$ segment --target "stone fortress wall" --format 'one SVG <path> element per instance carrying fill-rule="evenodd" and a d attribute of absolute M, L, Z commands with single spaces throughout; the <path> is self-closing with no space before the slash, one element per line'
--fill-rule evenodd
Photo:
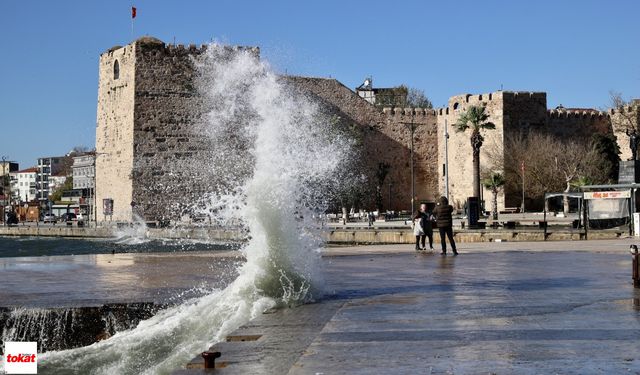
<path fill-rule="evenodd" d="M 635 99 L 625 107 L 614 109 L 609 109 L 608 116 L 614 125 L 613 130 L 614 134 L 617 138 L 621 153 L 620 157 L 622 161 L 631 159 L 631 151 L 629 145 L 629 137 L 627 136 L 625 131 L 630 127 L 637 129 L 640 128 L 640 99 Z"/>
<path fill-rule="evenodd" d="M 166 45 L 156 38 L 144 37 L 124 47 L 113 48 L 101 55 L 96 138 L 97 157 L 96 168 L 98 220 L 104 220 L 100 206 L 103 198 L 114 199 L 114 221 L 130 221 L 134 212 L 146 220 L 183 220 L 183 210 L 211 187 L 210 175 L 188 173 L 184 166 L 198 161 L 201 168 L 206 168 L 207 153 L 213 148 L 199 132 L 198 125 L 205 110 L 203 101 L 196 89 L 193 57 L 202 54 L 206 47 Z M 370 184 L 376 184 L 375 171 L 381 163 L 389 165 L 389 172 L 381 188 L 384 208 L 394 210 L 409 210 L 411 206 L 410 149 L 410 129 L 413 123 L 416 202 L 433 201 L 444 192 L 444 151 L 445 125 L 448 129 L 449 185 L 450 201 L 459 208 L 472 191 L 472 156 L 468 133 L 456 133 L 453 126 L 461 112 L 471 105 L 485 105 L 496 130 L 482 131 L 485 140 L 481 155 L 481 169 L 490 169 L 488 153 L 490 149 L 505 153 L 503 146 L 505 137 L 511 133 L 543 130 L 562 137 L 584 132 L 611 132 L 611 114 L 590 110 L 547 110 L 545 93 L 499 91 L 478 95 L 467 94 L 452 96 L 446 107 L 434 109 L 392 108 L 379 109 L 358 96 L 355 92 L 334 79 L 283 76 L 282 80 L 300 92 L 311 97 L 346 125 L 357 125 L 364 146 L 362 158 Z M 515 192 L 504 192 L 499 197 L 500 209 L 518 202 Z M 119 78 L 114 78 L 114 65 L 117 60 L 119 67 Z M 490 192 L 484 191 L 484 200 L 490 200 Z M 368 201 L 369 209 L 376 208 Z"/>
<path fill-rule="evenodd" d="M 189 166 L 191 160 L 201 160 L 206 157 L 208 146 L 205 137 L 201 137 L 193 125 L 200 121 L 201 112 L 193 110 L 201 106 L 201 99 L 196 91 L 194 81 L 195 72 L 192 56 L 198 56 L 206 50 L 206 46 L 181 46 L 166 45 L 158 40 L 149 39 L 136 44 L 136 78 L 133 145 L 135 157 L 133 169 L 133 192 L 134 212 L 146 220 L 153 219 L 164 220 L 175 219 L 181 209 L 181 203 L 189 202 L 201 193 L 203 188 L 203 181 L 198 178 L 204 174 L 194 174 Z"/>
<path fill-rule="evenodd" d="M 199 130 L 198 125 L 205 110 L 202 99 L 196 90 L 194 57 L 204 53 L 206 46 L 166 45 L 156 38 L 144 37 L 124 47 L 115 47 L 101 55 L 97 126 L 96 197 L 99 221 L 131 221 L 135 214 L 144 220 L 180 220 L 186 207 L 209 192 L 212 181 L 206 173 L 208 152 L 213 148 Z M 113 199 L 113 216 L 104 216 L 100 205 L 104 199 Z M 119 68 L 119 77 L 113 75 L 116 64 Z M 195 163 L 202 169 L 194 172 Z M 252 52 L 259 53 L 256 47 Z"/>
<path fill-rule="evenodd" d="M 505 139 L 520 133 L 540 132 L 559 137 L 586 136 L 597 132 L 608 133 L 612 131 L 610 117 L 605 113 L 591 109 L 577 110 L 566 109 L 547 110 L 546 92 L 521 92 L 497 91 L 489 93 L 473 95 L 469 94 L 457 95 L 450 98 L 447 107 L 435 109 L 438 116 L 438 162 L 441 167 L 445 162 L 445 126 L 447 126 L 449 137 L 448 153 L 449 167 L 449 191 L 451 203 L 460 209 L 472 192 L 472 154 L 470 142 L 470 131 L 463 133 L 456 133 L 454 125 L 462 112 L 472 105 L 485 106 L 491 122 L 496 125 L 496 130 L 482 130 L 481 133 L 485 139 L 480 155 L 481 171 L 498 170 L 500 163 L 490 157 L 490 153 L 504 155 L 512 151 L 505 148 Z M 519 207 L 521 202 L 521 191 L 500 191 L 498 198 L 498 206 L 500 211 L 507 207 Z M 481 193 L 488 209 L 492 193 L 482 186 Z M 439 167 L 439 190 L 444 193 L 444 168 Z"/>
<path fill-rule="evenodd" d="M 410 135 L 411 124 L 414 123 L 414 163 L 416 203 L 423 201 L 434 201 L 438 193 L 437 178 L 437 132 L 435 111 L 410 108 L 388 108 L 383 111 L 366 101 L 335 79 L 330 79 L 288 76 L 282 79 L 311 96 L 327 110 L 338 116 L 345 126 L 355 124 L 359 129 L 363 144 L 361 156 L 370 185 L 378 185 L 374 175 L 380 163 L 389 164 L 389 171 L 381 187 L 383 206 L 388 208 L 389 202 L 393 210 L 411 210 Z M 369 203 L 371 209 L 376 208 Z"/>

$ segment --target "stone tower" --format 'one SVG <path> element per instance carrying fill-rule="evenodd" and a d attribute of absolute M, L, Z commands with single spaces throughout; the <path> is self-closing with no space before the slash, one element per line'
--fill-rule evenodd
<path fill-rule="evenodd" d="M 563 138 L 589 136 L 593 133 L 611 133 L 610 118 L 605 113 L 592 109 L 579 109 L 563 108 L 552 110 L 547 110 L 546 92 L 520 92 L 498 91 L 490 93 L 476 95 L 466 94 L 453 96 L 449 99 L 447 107 L 438 109 L 438 154 L 440 191 L 445 192 L 445 179 L 443 166 L 445 162 L 445 125 L 449 135 L 448 154 L 450 203 L 460 208 L 468 197 L 472 195 L 472 155 L 469 132 L 457 133 L 454 126 L 462 112 L 472 105 L 485 106 L 491 122 L 496 125 L 496 129 L 481 131 L 485 139 L 480 155 L 481 171 L 500 170 L 500 164 L 488 154 L 503 155 L 513 151 L 505 148 L 505 138 L 521 133 L 526 134 L 533 132 L 543 133 Z M 521 207 L 521 191 L 502 190 L 498 196 L 498 208 L 503 211 L 505 207 Z M 487 188 L 481 187 L 481 198 L 486 201 L 485 208 L 490 209 L 491 192 Z"/>
<path fill-rule="evenodd" d="M 198 131 L 196 126 L 203 114 L 202 98 L 196 91 L 194 58 L 206 51 L 206 46 L 167 45 L 156 38 L 143 37 L 123 47 L 114 47 L 100 55 L 96 139 L 96 197 L 98 221 L 132 221 L 134 214 L 147 221 L 179 220 L 184 217 L 186 209 L 205 188 L 205 176 L 188 167 L 194 159 L 202 160 L 210 146 Z M 103 204 L 104 200 L 113 200 L 113 215 L 104 215 Z M 251 48 L 252 52 L 259 56 L 258 48 Z"/>

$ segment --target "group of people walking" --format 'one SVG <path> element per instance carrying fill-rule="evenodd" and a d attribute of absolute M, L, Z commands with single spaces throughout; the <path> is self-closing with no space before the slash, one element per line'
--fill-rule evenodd
<path fill-rule="evenodd" d="M 429 239 L 430 250 L 433 250 L 433 226 L 437 227 L 440 233 L 441 245 L 442 250 L 441 254 L 446 255 L 447 251 L 446 244 L 446 237 L 448 237 L 454 256 L 458 254 L 453 236 L 453 231 L 452 226 L 453 222 L 452 217 L 453 207 L 448 202 L 447 197 L 440 197 L 433 212 L 430 212 L 426 204 L 421 204 L 420 210 L 416 212 L 413 218 L 413 222 L 414 234 L 416 238 L 416 251 L 422 250 L 426 250 L 426 238 Z"/>

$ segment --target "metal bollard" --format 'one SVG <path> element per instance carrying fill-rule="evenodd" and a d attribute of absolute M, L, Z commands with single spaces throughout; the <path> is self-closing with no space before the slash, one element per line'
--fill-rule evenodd
<path fill-rule="evenodd" d="M 640 288 L 640 254 L 638 250 L 638 246 L 636 245 L 631 245 L 630 248 L 630 254 L 631 252 L 633 258 L 632 265 L 632 276 L 634 288 Z"/>
<path fill-rule="evenodd" d="M 214 369 L 215 367 L 215 359 L 222 357 L 220 352 L 212 352 L 208 351 L 206 352 L 202 352 L 201 356 L 203 357 L 204 361 L 204 368 L 207 369 Z"/>

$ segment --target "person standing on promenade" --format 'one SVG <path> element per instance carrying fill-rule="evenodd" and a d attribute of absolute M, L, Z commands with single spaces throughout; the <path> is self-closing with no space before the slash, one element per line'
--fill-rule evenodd
<path fill-rule="evenodd" d="M 415 246 L 415 250 L 417 251 L 421 250 L 420 245 L 420 239 L 423 238 L 423 244 L 424 242 L 424 237 L 425 233 L 423 228 L 422 225 L 423 216 L 421 212 L 417 210 L 413 217 L 413 229 L 416 240 Z"/>
<path fill-rule="evenodd" d="M 446 255 L 446 244 L 445 235 L 448 237 L 453 251 L 454 256 L 458 255 L 458 254 L 453 236 L 452 223 L 452 216 L 453 208 L 450 204 L 449 206 L 448 199 L 443 196 L 438 199 L 438 204 L 435 210 L 436 224 L 439 230 L 440 234 L 442 249 L 442 255 Z"/>
<path fill-rule="evenodd" d="M 425 237 L 428 237 L 429 239 L 430 250 L 433 251 L 433 225 L 434 217 L 432 213 L 428 209 L 427 204 L 421 204 L 420 209 L 422 216 L 422 222 L 421 222 L 424 234 L 421 239 L 422 250 L 426 250 Z"/>

